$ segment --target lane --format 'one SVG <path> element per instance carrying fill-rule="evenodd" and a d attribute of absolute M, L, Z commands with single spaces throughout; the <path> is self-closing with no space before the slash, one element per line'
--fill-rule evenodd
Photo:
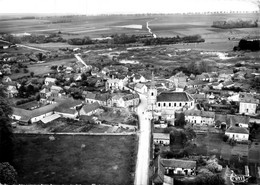
<path fill-rule="evenodd" d="M 138 94 L 140 95 L 141 102 L 139 106 L 138 107 L 137 113 L 139 117 L 140 127 L 139 138 L 139 142 L 137 158 L 136 170 L 135 179 L 135 185 L 148 185 L 149 179 L 149 171 L 150 151 L 150 140 L 151 126 L 149 118 L 149 113 L 146 112 L 147 102 L 146 96 L 142 94 Z"/>

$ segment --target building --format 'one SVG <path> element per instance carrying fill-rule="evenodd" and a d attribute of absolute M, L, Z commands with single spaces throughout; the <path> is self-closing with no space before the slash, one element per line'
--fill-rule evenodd
<path fill-rule="evenodd" d="M 169 145 L 170 143 L 170 134 L 168 133 L 153 133 L 153 136 L 154 144 L 156 144 Z"/>
<path fill-rule="evenodd" d="M 101 111 L 103 109 L 101 109 L 99 104 L 96 102 L 92 104 L 86 104 L 81 108 L 79 113 L 81 117 L 83 115 L 90 116 Z"/>
<path fill-rule="evenodd" d="M 107 91 L 110 90 L 124 90 L 124 88 L 127 84 L 128 83 L 128 79 L 129 78 L 125 77 L 121 79 L 116 78 L 114 79 L 108 79 L 105 85 Z"/>
<path fill-rule="evenodd" d="M 175 110 L 176 111 L 180 111 L 193 109 L 195 105 L 194 100 L 188 93 L 184 92 L 174 92 L 170 91 L 158 93 L 154 80 L 154 76 L 152 73 L 152 79 L 150 88 L 148 89 L 147 102 L 148 106 L 148 110 L 151 110 L 156 113 L 152 116 L 155 116 L 159 118 L 163 118 L 169 120 L 174 119 Z"/>
<path fill-rule="evenodd" d="M 8 85 L 7 89 L 6 87 L 7 93 L 7 97 L 10 98 L 16 97 L 18 95 L 18 91 L 15 85 Z"/>
<path fill-rule="evenodd" d="M 233 139 L 237 141 L 248 141 L 249 137 L 249 132 L 246 128 L 234 126 L 229 127 L 226 131 L 225 134 L 226 135 L 231 139 Z"/>
<path fill-rule="evenodd" d="M 111 105 L 115 107 L 125 107 L 123 108 L 132 107 L 137 107 L 139 105 L 140 99 L 138 94 L 125 94 L 127 95 L 122 94 L 118 94 L 114 96 L 111 99 Z"/>
<path fill-rule="evenodd" d="M 259 103 L 259 100 L 255 98 L 253 94 L 245 93 L 240 93 L 239 96 L 239 113 L 242 114 L 252 115 L 256 114 L 256 110 Z"/>
<path fill-rule="evenodd" d="M 156 105 L 156 110 L 160 111 L 169 110 L 175 111 L 178 110 L 189 110 L 193 108 L 194 108 L 194 100 L 190 95 L 185 92 L 162 92 L 157 96 Z"/>
<path fill-rule="evenodd" d="M 133 82 L 135 83 L 139 83 L 146 82 L 146 80 L 142 75 L 136 74 L 133 76 Z"/>
<path fill-rule="evenodd" d="M 56 81 L 58 81 L 54 78 L 46 77 L 44 82 L 46 86 L 49 86 L 50 84 L 50 86 L 55 84 Z"/>
<path fill-rule="evenodd" d="M 193 176 L 197 174 L 195 174 L 196 166 L 196 161 L 189 160 L 173 159 L 161 159 L 162 166 L 165 168 L 165 174 L 168 175 L 173 175 L 184 176 L 191 175 Z"/>
<path fill-rule="evenodd" d="M 156 185 L 163 185 L 165 182 L 165 176 L 170 177 L 168 176 L 178 177 L 183 176 L 181 177 L 190 176 L 195 176 L 196 174 L 196 161 L 189 160 L 173 159 L 165 159 L 160 157 L 160 154 L 155 160 L 154 170 L 153 183 Z"/>
<path fill-rule="evenodd" d="M 190 123 L 193 124 L 201 126 L 205 126 L 214 125 L 215 123 L 215 112 L 204 111 L 196 110 L 188 110 L 184 112 L 185 116 L 185 120 Z"/>
<path fill-rule="evenodd" d="M 140 93 L 147 93 L 148 89 L 148 88 L 145 84 L 139 83 L 138 83 L 134 86 L 134 90 Z"/>

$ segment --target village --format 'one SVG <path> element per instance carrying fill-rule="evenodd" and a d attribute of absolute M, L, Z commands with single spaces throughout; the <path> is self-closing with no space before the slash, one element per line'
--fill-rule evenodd
<path fill-rule="evenodd" d="M 65 65 L 49 66 L 51 70 L 50 74 L 38 75 L 30 74 L 29 77 L 13 80 L 8 76 L 11 74 L 10 65 L 4 64 L 1 71 L 2 77 L 2 84 L 6 86 L 8 97 L 12 102 L 12 126 L 15 133 L 102 133 L 106 134 L 137 133 L 142 123 L 138 111 L 140 103 L 144 103 L 140 96 L 145 97 L 146 107 L 142 113 L 152 124 L 151 128 L 152 140 L 150 150 L 152 151 L 150 168 L 151 173 L 151 181 L 155 184 L 170 183 L 174 181 L 181 182 L 187 182 L 193 179 L 206 184 L 210 181 L 204 182 L 205 170 L 212 181 L 216 181 L 220 174 L 226 181 L 230 181 L 230 176 L 240 174 L 245 179 L 253 183 L 259 182 L 260 167 L 254 164 L 259 164 L 259 137 L 260 129 L 259 103 L 260 97 L 258 93 L 257 84 L 260 74 L 253 66 L 242 63 L 237 63 L 232 67 L 214 72 L 206 72 L 188 75 L 182 71 L 178 71 L 168 79 L 155 75 L 161 71 L 149 69 L 148 75 L 143 75 L 142 71 L 146 68 L 140 64 L 141 69 L 131 68 L 131 65 L 121 64 L 108 65 L 100 69 L 82 59 L 79 50 L 74 50 L 75 62 L 67 66 Z M 2 61 L 11 61 L 8 57 L 2 56 Z M 256 82 L 255 88 L 247 82 Z"/>

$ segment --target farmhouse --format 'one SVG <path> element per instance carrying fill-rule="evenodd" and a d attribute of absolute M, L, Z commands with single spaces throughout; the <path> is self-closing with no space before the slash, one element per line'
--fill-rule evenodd
<path fill-rule="evenodd" d="M 132 79 L 134 83 L 139 83 L 146 82 L 146 80 L 143 76 L 139 74 L 135 74 Z"/>
<path fill-rule="evenodd" d="M 240 127 L 232 126 L 226 130 L 225 135 L 226 135 L 231 139 L 233 139 L 237 141 L 247 141 L 249 138 L 249 132 L 246 128 Z"/>
<path fill-rule="evenodd" d="M 164 159 L 160 157 L 160 154 L 155 160 L 154 171 L 153 182 L 155 185 L 159 184 L 161 185 L 165 183 L 165 175 L 174 176 L 178 176 L 176 177 L 183 176 L 192 176 L 196 175 L 196 161 L 189 160 L 173 159 Z"/>
<path fill-rule="evenodd" d="M 168 133 L 153 133 L 153 136 L 154 144 L 158 144 L 169 145 L 170 143 L 170 134 Z"/>

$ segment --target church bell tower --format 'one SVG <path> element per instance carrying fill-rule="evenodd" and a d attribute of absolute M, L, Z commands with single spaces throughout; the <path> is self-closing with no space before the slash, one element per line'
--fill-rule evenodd
<path fill-rule="evenodd" d="M 157 90 L 155 84 L 154 77 L 154 73 L 152 72 L 151 86 L 150 87 L 148 91 L 148 109 L 150 110 L 154 110 L 155 108 L 156 103 L 157 99 Z"/>

